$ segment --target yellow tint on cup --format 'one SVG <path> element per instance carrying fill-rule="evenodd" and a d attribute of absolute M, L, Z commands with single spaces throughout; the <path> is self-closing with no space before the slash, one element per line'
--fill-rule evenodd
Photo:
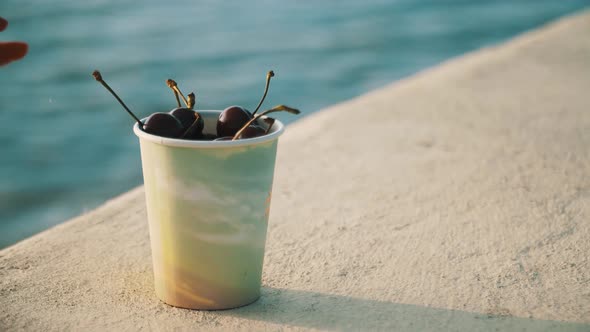
<path fill-rule="evenodd" d="M 261 278 L 278 137 L 284 132 L 284 125 L 277 120 L 268 135 L 255 138 L 232 141 L 197 141 L 166 138 L 145 133 L 136 124 L 133 129 L 140 141 L 142 162 L 156 292 L 157 296 L 164 302 L 174 306 L 195 309 L 224 309 L 242 306 L 253 302 L 260 296 Z M 199 111 L 205 122 L 205 133 L 215 133 L 216 121 L 221 111 Z"/>

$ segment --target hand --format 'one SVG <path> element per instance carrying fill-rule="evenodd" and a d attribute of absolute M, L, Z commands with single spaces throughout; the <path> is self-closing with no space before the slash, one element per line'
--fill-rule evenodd
<path fill-rule="evenodd" d="M 28 44 L 21 42 L 16 41 L 4 42 L 0 42 L 0 66 L 5 65 L 13 61 L 18 60 L 24 57 L 28 50 Z M 8 24 L 6 20 L 0 17 L 0 31 L 5 30 Z"/>

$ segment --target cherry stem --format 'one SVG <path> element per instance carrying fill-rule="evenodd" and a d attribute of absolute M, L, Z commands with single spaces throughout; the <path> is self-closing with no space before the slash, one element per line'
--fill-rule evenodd
<path fill-rule="evenodd" d="M 133 119 L 138 123 L 139 127 L 143 129 L 143 124 L 139 119 L 126 105 L 121 99 L 111 88 L 103 79 L 101 73 L 97 70 L 95 70 L 92 74 L 96 81 L 97 81 L 103 85 L 117 100 L 124 108 Z"/>
<path fill-rule="evenodd" d="M 181 137 L 181 138 L 185 138 L 188 133 L 196 126 L 200 118 L 200 114 L 196 112 L 195 113 L 195 119 L 191 125 L 191 126 L 188 127 Z"/>
<path fill-rule="evenodd" d="M 176 93 L 180 95 L 187 106 L 188 108 L 188 102 L 187 100 L 178 87 L 176 82 L 173 80 L 172 79 L 168 79 L 166 82 L 169 87 Z"/>
<path fill-rule="evenodd" d="M 266 97 L 269 88 L 270 80 L 273 76 L 274 78 L 274 71 L 270 70 L 267 74 L 266 79 L 266 81 L 264 93 L 258 105 L 255 110 L 254 109 L 253 115 L 256 115 L 257 112 L 261 106 Z"/>
<path fill-rule="evenodd" d="M 257 115 L 250 120 L 236 133 L 232 139 L 232 141 L 236 140 L 248 126 L 258 119 L 262 116 L 270 113 L 277 112 L 285 111 L 290 113 L 293 114 L 299 114 L 300 112 L 298 109 L 292 108 L 285 105 L 278 105 Z"/>
<path fill-rule="evenodd" d="M 267 124 L 268 126 L 264 134 L 265 135 L 267 135 L 270 131 L 276 120 L 273 118 L 265 118 L 264 120 Z"/>
<path fill-rule="evenodd" d="M 177 102 L 177 107 L 179 107 L 180 109 L 181 105 L 181 104 L 179 96 L 177 92 L 173 89 L 172 90 L 173 92 Z"/>
<path fill-rule="evenodd" d="M 187 95 L 188 100 L 188 104 L 187 106 L 191 109 L 193 109 L 195 104 L 196 100 L 195 94 L 192 92 Z"/>

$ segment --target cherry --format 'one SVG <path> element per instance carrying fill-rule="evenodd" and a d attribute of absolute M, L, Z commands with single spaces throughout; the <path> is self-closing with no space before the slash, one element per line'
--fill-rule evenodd
<path fill-rule="evenodd" d="M 169 113 L 179 120 L 182 125 L 184 135 L 183 133 L 182 138 L 193 139 L 199 138 L 202 134 L 204 126 L 204 122 L 202 117 L 199 115 L 197 119 L 197 113 L 191 109 L 185 108 L 175 108 Z"/>
<path fill-rule="evenodd" d="M 237 132 L 233 137 L 232 141 L 233 140 L 239 139 L 244 131 L 257 120 L 261 117 L 265 115 L 270 113 L 277 112 L 285 111 L 295 115 L 300 113 L 301 112 L 297 109 L 284 105 L 278 105 L 261 113 L 255 116 L 251 119 L 240 129 Z"/>
<path fill-rule="evenodd" d="M 241 132 L 237 139 L 242 139 L 253 138 L 265 135 L 269 133 L 272 127 L 276 120 L 272 118 L 264 118 L 263 120 L 267 125 L 267 129 L 263 128 L 261 125 L 252 123 Z M 233 140 L 233 137 L 223 137 L 215 140 Z"/>
<path fill-rule="evenodd" d="M 178 106 L 178 107 L 169 112 L 172 115 L 179 120 L 183 128 L 183 132 L 180 136 L 180 138 L 193 139 L 201 138 L 204 125 L 202 117 L 196 112 L 192 110 L 195 104 L 195 94 L 191 92 L 187 95 L 188 99 L 184 97 L 184 96 L 178 87 L 176 81 L 169 79 L 165 82 L 173 90 Z M 188 108 L 180 107 L 180 103 L 179 94 L 185 102 Z"/>
<path fill-rule="evenodd" d="M 217 124 L 217 133 L 219 137 L 234 136 L 238 130 L 244 126 L 247 122 L 253 118 L 265 99 L 269 88 L 270 80 L 274 76 L 274 72 L 272 70 L 267 73 L 264 93 L 254 112 L 252 113 L 240 106 L 231 106 L 225 109 L 219 116 Z"/>
<path fill-rule="evenodd" d="M 170 113 L 158 112 L 154 113 L 147 118 L 143 126 L 144 131 L 151 134 L 160 136 L 164 137 L 175 138 L 179 138 L 183 133 L 185 131 L 183 126 L 179 120 Z"/>
<path fill-rule="evenodd" d="M 145 132 L 155 135 L 172 138 L 223 141 L 252 138 L 267 135 L 274 124 L 275 120 L 266 116 L 263 120 L 266 124 L 265 126 L 259 120 L 262 116 L 274 112 L 285 111 L 294 114 L 300 114 L 299 110 L 283 105 L 279 105 L 260 113 L 256 114 L 265 99 L 268 91 L 270 80 L 274 75 L 273 70 L 267 73 L 265 89 L 262 97 L 253 114 L 241 106 L 231 106 L 223 110 L 219 115 L 216 128 L 217 135 L 203 133 L 204 121 L 200 114 L 193 110 L 195 103 L 195 93 L 189 93 L 186 99 L 173 79 L 168 79 L 166 83 L 173 91 L 177 101 L 178 107 L 167 113 L 160 112 L 150 115 L 143 124 L 131 111 L 103 79 L 99 71 L 95 70 L 92 75 L 99 82 L 111 93 Z M 187 107 L 180 107 L 180 95 Z"/>
<path fill-rule="evenodd" d="M 253 118 L 253 115 L 247 110 L 240 106 L 230 106 L 222 111 L 218 119 L 216 129 L 218 137 L 234 136 L 238 130 L 244 126 L 247 122 Z"/>
<path fill-rule="evenodd" d="M 264 121 L 267 125 L 267 128 L 264 134 L 266 134 L 265 135 L 269 133 L 276 120 L 273 118 L 265 118 Z"/>
<path fill-rule="evenodd" d="M 186 108 L 176 108 L 172 110 L 169 113 L 178 119 L 185 129 L 191 126 L 195 119 L 195 113 L 193 110 Z"/>
<path fill-rule="evenodd" d="M 265 129 L 260 126 L 255 124 L 251 124 L 242 131 L 241 134 L 236 138 L 241 139 L 243 139 L 252 138 L 264 135 L 266 131 L 265 130 Z"/>

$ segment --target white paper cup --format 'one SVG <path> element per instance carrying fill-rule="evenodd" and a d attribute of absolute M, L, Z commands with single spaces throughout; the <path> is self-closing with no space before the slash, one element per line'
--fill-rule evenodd
<path fill-rule="evenodd" d="M 232 141 L 197 141 L 166 138 L 146 133 L 135 124 L 134 132 L 139 137 L 151 244 L 156 294 L 164 302 L 174 306 L 195 309 L 224 309 L 242 306 L 255 301 L 260 297 L 261 278 L 278 137 L 284 132 L 284 125 L 277 120 L 268 135 L 254 138 Z M 199 111 L 205 122 L 205 133 L 215 133 L 216 121 L 221 111 Z"/>

